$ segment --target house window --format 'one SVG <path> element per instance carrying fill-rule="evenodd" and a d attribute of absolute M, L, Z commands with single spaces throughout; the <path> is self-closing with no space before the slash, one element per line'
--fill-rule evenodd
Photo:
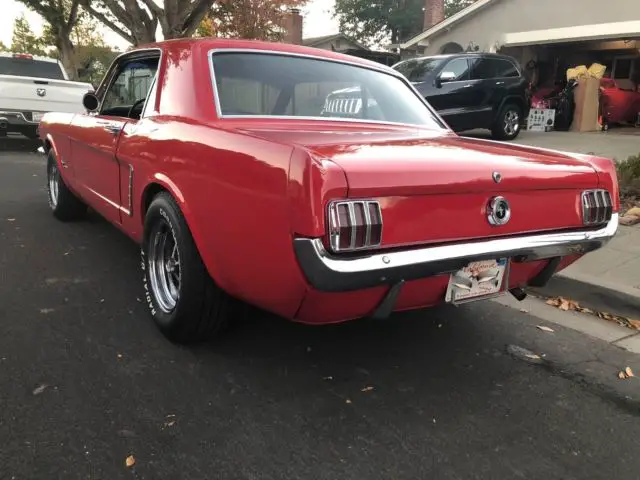
<path fill-rule="evenodd" d="M 631 78 L 631 74 L 634 60 L 630 58 L 617 58 L 615 61 L 613 71 L 613 78 L 618 79 L 624 79 L 626 80 Z"/>

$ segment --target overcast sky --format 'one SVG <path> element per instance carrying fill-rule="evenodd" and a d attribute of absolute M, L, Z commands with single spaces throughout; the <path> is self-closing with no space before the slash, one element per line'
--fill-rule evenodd
<path fill-rule="evenodd" d="M 337 22 L 331 17 L 331 11 L 333 8 L 334 0 L 310 0 L 309 4 L 303 11 L 305 19 L 303 29 L 303 37 L 312 37 L 337 33 L 338 29 Z M 26 9 L 24 5 L 14 0 L 1 0 L 4 12 L 0 19 L 0 39 L 5 45 L 10 46 L 14 21 L 21 13 L 25 12 L 33 30 L 39 34 L 42 28 L 42 21 L 38 15 Z M 127 44 L 118 35 L 105 28 L 104 33 L 105 40 L 108 44 L 124 48 Z"/>

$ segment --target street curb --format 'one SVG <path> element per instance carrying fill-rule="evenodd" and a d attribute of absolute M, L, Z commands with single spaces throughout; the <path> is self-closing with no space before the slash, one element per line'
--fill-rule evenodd
<path fill-rule="evenodd" d="M 582 306 L 595 311 L 604 312 L 640 321 L 640 290 L 605 282 L 596 277 L 574 275 L 570 276 L 559 273 L 552 277 L 545 287 L 528 287 L 532 293 L 547 297 L 562 297 L 576 301 Z"/>

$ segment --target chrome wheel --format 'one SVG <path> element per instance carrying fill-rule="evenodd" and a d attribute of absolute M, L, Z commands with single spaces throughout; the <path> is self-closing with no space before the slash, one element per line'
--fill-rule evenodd
<path fill-rule="evenodd" d="M 507 136 L 513 136 L 518 132 L 520 125 L 518 112 L 512 110 L 508 110 L 505 115 L 504 120 L 504 131 Z"/>
<path fill-rule="evenodd" d="M 52 208 L 56 208 L 58 203 L 59 185 L 59 173 L 55 162 L 51 162 L 49 169 L 48 182 L 49 198 Z"/>
<path fill-rule="evenodd" d="M 160 221 L 154 229 L 150 237 L 150 244 L 148 252 L 149 279 L 152 292 L 161 310 L 165 313 L 169 313 L 174 310 L 179 300 L 181 280 L 181 263 L 176 240 L 170 227 L 165 221 Z"/>

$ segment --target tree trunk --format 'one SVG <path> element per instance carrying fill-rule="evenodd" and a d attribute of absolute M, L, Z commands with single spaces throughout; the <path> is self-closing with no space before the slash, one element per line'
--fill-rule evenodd
<path fill-rule="evenodd" d="M 78 70 L 75 55 L 75 50 L 73 45 L 69 38 L 59 38 L 57 40 L 57 47 L 60 57 L 60 59 L 68 75 L 70 80 L 78 80 Z"/>

